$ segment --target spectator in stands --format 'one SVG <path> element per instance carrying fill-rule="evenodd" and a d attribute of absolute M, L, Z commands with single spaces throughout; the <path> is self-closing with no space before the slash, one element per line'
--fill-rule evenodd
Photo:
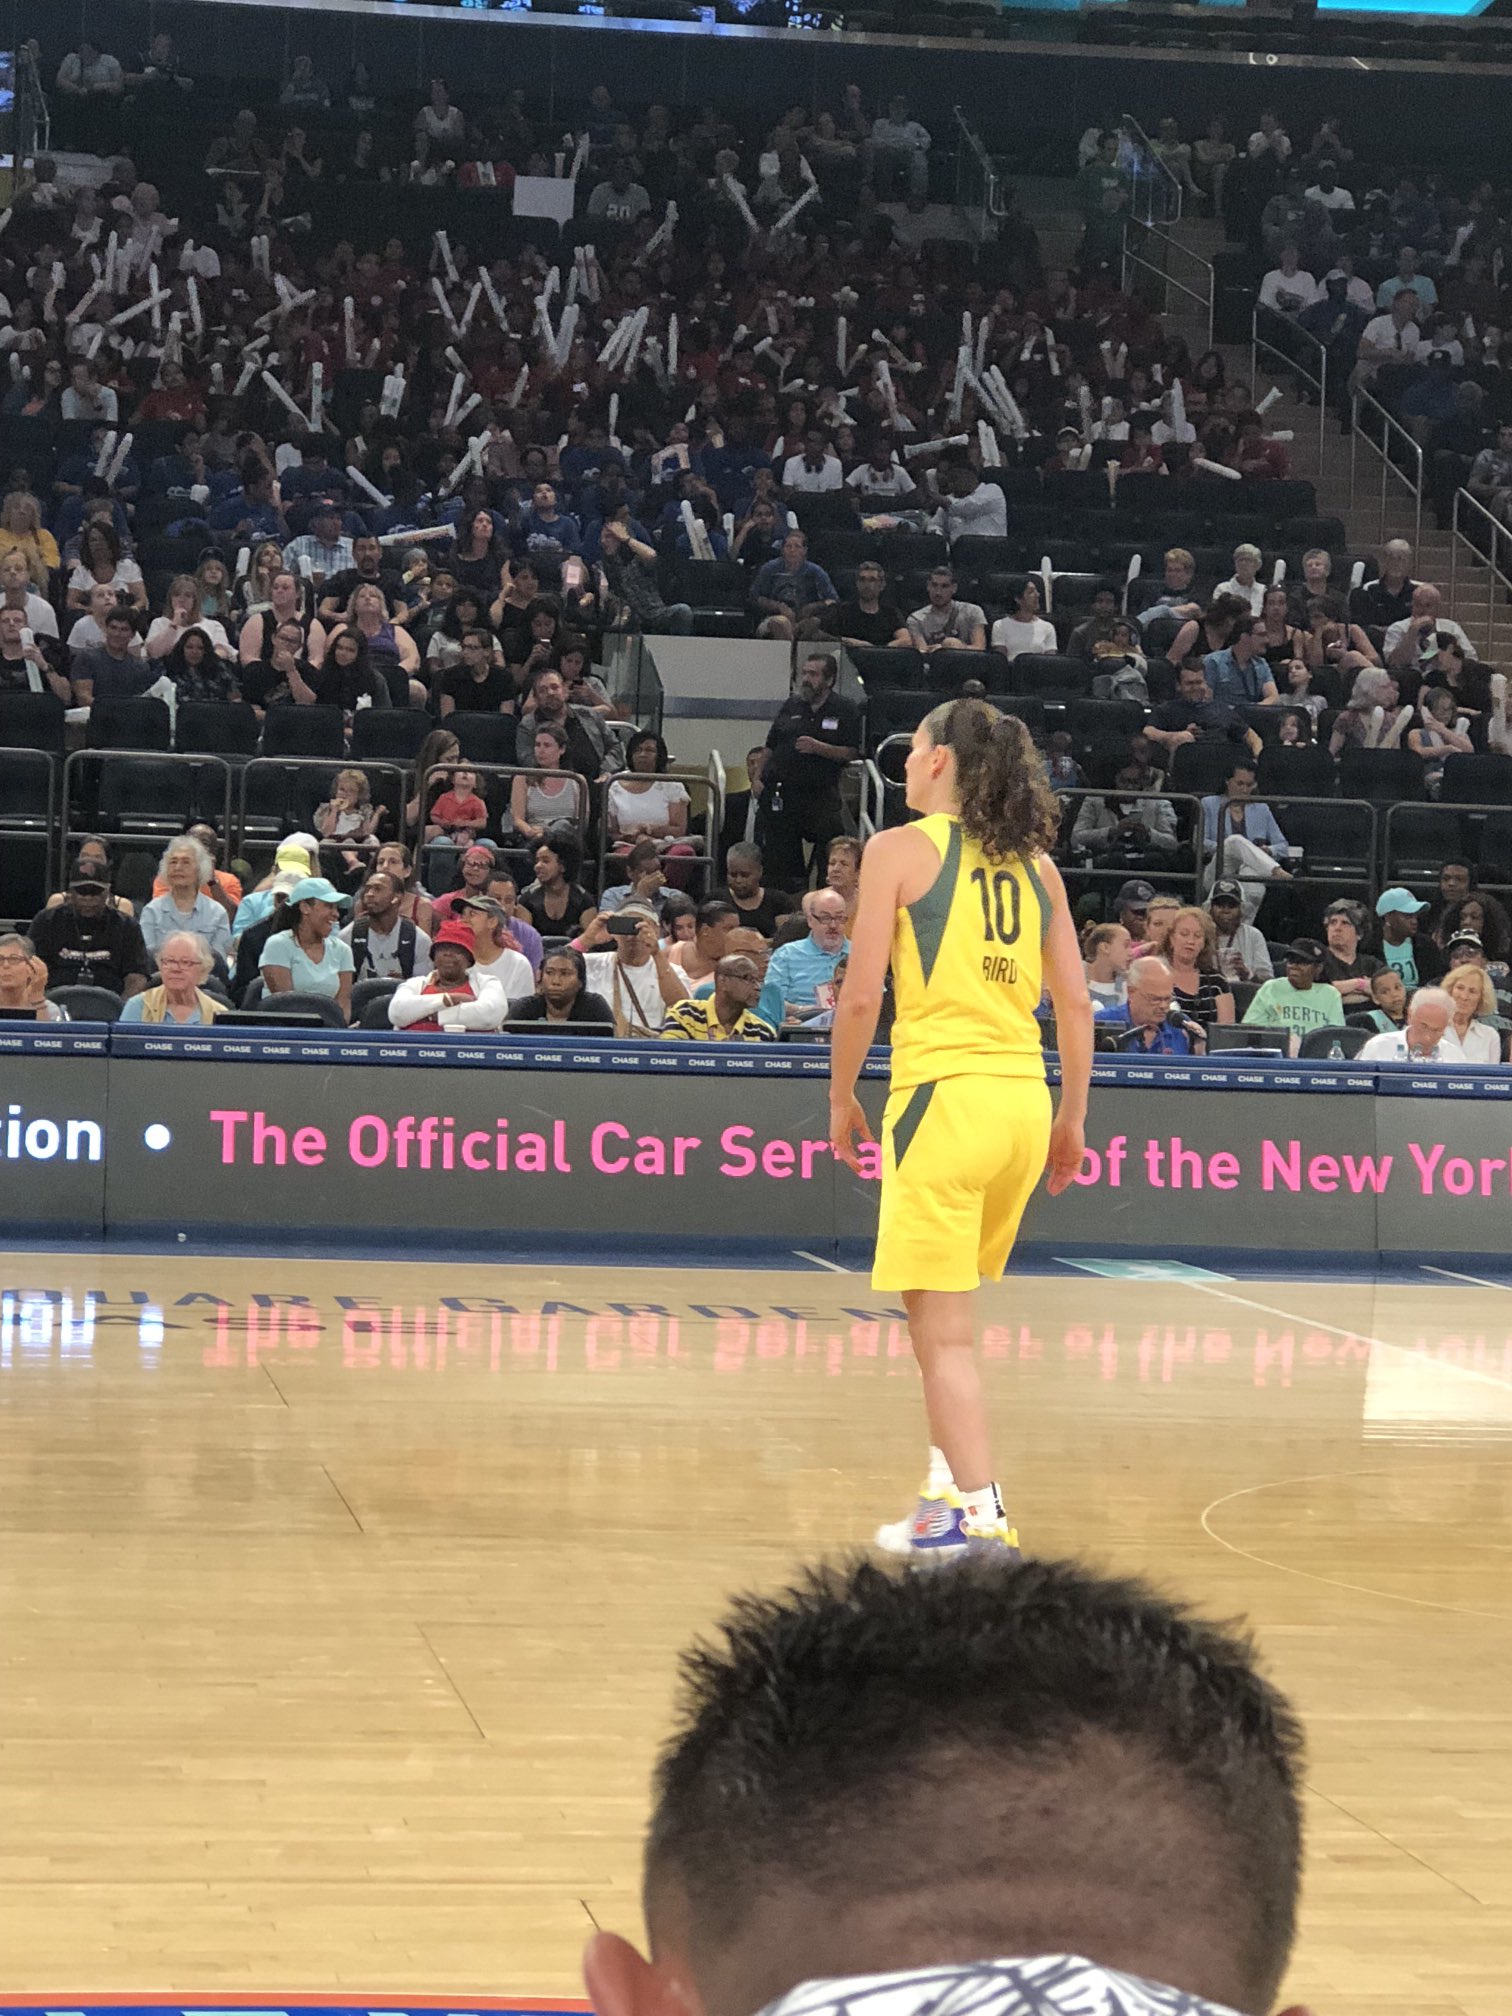
<path fill-rule="evenodd" d="M 56 87 L 62 97 L 90 101 L 118 101 L 124 93 L 124 73 L 120 61 L 87 38 L 81 39 L 77 51 L 64 56 L 56 75 Z"/>
<path fill-rule="evenodd" d="M 1356 675 L 1347 705 L 1336 717 L 1329 744 L 1330 754 L 1337 758 L 1346 747 L 1397 748 L 1411 718 L 1411 709 L 1400 705 L 1400 689 L 1397 682 L 1389 673 L 1373 668 L 1365 668 Z"/>
<path fill-rule="evenodd" d="M 366 877 L 357 895 L 355 919 L 339 933 L 353 953 L 353 984 L 375 979 L 408 979 L 428 964 L 431 940 L 402 909 L 403 887 L 391 873 L 376 869 Z"/>
<path fill-rule="evenodd" d="M 1442 598 L 1437 587 L 1427 583 L 1416 583 L 1413 588 L 1409 614 L 1391 624 L 1386 631 L 1383 646 L 1386 665 L 1392 669 L 1423 668 L 1450 639 L 1458 646 L 1462 658 L 1474 659 L 1478 656 L 1474 644 L 1459 624 L 1442 614 Z"/>
<path fill-rule="evenodd" d="M 834 453 L 824 428 L 809 427 L 804 434 L 802 450 L 787 457 L 782 468 L 782 489 L 790 495 L 812 495 L 840 492 L 843 486 L 843 473 L 840 458 Z"/>
<path fill-rule="evenodd" d="M 60 566 L 60 557 L 54 537 L 42 526 L 40 506 L 36 497 L 24 489 L 11 489 L 0 504 L 0 557 L 18 551 L 26 558 L 33 582 L 40 588 L 47 586 L 49 578 Z"/>
<path fill-rule="evenodd" d="M 600 525 L 600 559 L 597 574 L 602 577 L 600 590 L 613 627 L 653 634 L 690 635 L 694 614 L 688 602 L 666 603 L 657 584 L 655 549 L 634 535 L 627 506 Z"/>
<path fill-rule="evenodd" d="M 1297 939 L 1287 949 L 1285 975 L 1263 983 L 1242 1018 L 1245 1025 L 1284 1027 L 1301 1036 L 1315 1029 L 1344 1027 L 1345 1011 L 1338 990 L 1320 980 L 1326 956 L 1325 946 L 1313 939 Z"/>
<path fill-rule="evenodd" d="M 432 904 L 432 936 L 436 924 L 454 915 L 457 905 L 467 897 L 485 893 L 489 879 L 494 871 L 497 851 L 493 842 L 486 838 L 477 838 L 456 855 L 455 881 L 453 887 L 436 898 Z M 440 852 L 443 861 L 448 858 L 444 847 Z"/>
<path fill-rule="evenodd" d="M 51 1023 L 69 1020 L 66 1012 L 57 1004 L 46 999 L 47 967 L 37 955 L 33 941 L 23 934 L 13 931 L 0 934 L 0 1009 L 8 1020 L 28 1016 L 34 1020 Z"/>
<path fill-rule="evenodd" d="M 687 998 L 670 1006 L 661 1034 L 663 1040 L 720 1041 L 774 1041 L 778 1032 L 755 1011 L 763 986 L 761 970 L 756 960 L 738 952 L 720 957 L 712 972 L 712 993 L 701 998 Z"/>
<path fill-rule="evenodd" d="M 1400 395 L 1424 341 L 1417 317 L 1421 311 L 1416 294 L 1404 289 L 1393 298 L 1390 308 L 1370 319 L 1359 336 L 1357 362 L 1346 389 L 1352 394 L 1361 390 L 1373 393 L 1388 406 Z"/>
<path fill-rule="evenodd" d="M 57 641 L 59 634 L 57 618 L 51 603 L 33 591 L 28 561 L 21 550 L 14 548 L 0 560 L 0 606 L 20 609 L 24 623 L 37 637 Z M 87 640 L 91 642 L 104 641 L 101 637 Z"/>
<path fill-rule="evenodd" d="M 1451 1028 L 1455 1002 L 1443 988 L 1423 985 L 1414 991 L 1407 1006 L 1405 1024 L 1401 1030 L 1370 1037 L 1357 1054 L 1360 1062 L 1397 1062 L 1462 1064 L 1465 1060 Z"/>
<path fill-rule="evenodd" d="M 431 972 L 402 980 L 388 1000 L 388 1016 L 392 1027 L 429 1032 L 496 1031 L 502 1027 L 509 1005 L 497 980 L 475 968 L 473 933 L 464 921 L 453 919 L 440 924 L 431 947 Z"/>
<path fill-rule="evenodd" d="M 1261 746 L 1260 736 L 1248 727 L 1233 705 L 1215 700 L 1202 662 L 1188 661 L 1179 670 L 1176 698 L 1154 709 L 1142 732 L 1144 739 L 1165 751 L 1168 764 L 1178 748 L 1201 740 L 1239 742 L 1257 756 Z"/>
<path fill-rule="evenodd" d="M 670 962 L 683 976 L 689 992 L 700 983 L 710 978 L 727 950 L 730 933 L 738 925 L 739 913 L 728 899 L 713 897 L 697 905 L 694 938 L 673 944 L 669 953 Z"/>
<path fill-rule="evenodd" d="M 66 705 L 72 700 L 71 682 L 55 668 L 27 625 L 25 608 L 2 606 L 0 610 L 0 692 L 50 692 Z"/>
<path fill-rule="evenodd" d="M 574 880 L 581 867 L 581 851 L 575 837 L 558 830 L 536 848 L 534 858 L 535 880 L 520 892 L 520 902 L 534 926 L 543 937 L 576 934 L 588 930 L 598 915 L 594 897 Z"/>
<path fill-rule="evenodd" d="M 840 894 L 846 905 L 847 936 L 855 917 L 859 901 L 859 881 L 863 849 L 862 841 L 852 835 L 840 835 L 830 842 L 825 855 L 825 885 Z"/>
<path fill-rule="evenodd" d="M 1153 885 L 1144 879 L 1131 879 L 1121 885 L 1114 898 L 1113 907 L 1115 920 L 1129 932 L 1135 944 L 1146 938 L 1149 908 L 1157 893 Z"/>
<path fill-rule="evenodd" d="M 659 848 L 654 840 L 641 840 L 634 843 L 622 857 L 627 879 L 622 883 L 610 883 L 600 892 L 600 913 L 611 914 L 630 900 L 655 908 L 667 881 Z"/>
<path fill-rule="evenodd" d="M 514 709 L 514 684 L 499 658 L 493 638 L 485 629 L 469 628 L 462 635 L 460 662 L 442 675 L 439 709 L 442 720 L 457 712 L 495 714 L 511 713 Z"/>
<path fill-rule="evenodd" d="M 957 583 L 953 568 L 941 563 L 932 569 L 926 583 L 927 603 L 908 617 L 907 627 L 914 649 L 924 653 L 953 649 L 984 650 L 987 642 L 986 615 L 978 604 L 956 599 Z"/>
<path fill-rule="evenodd" d="M 1451 966 L 1443 981 L 1442 989 L 1454 1004 L 1448 1031 L 1467 1063 L 1473 1066 L 1499 1065 L 1502 1060 L 1502 1034 L 1488 1019 L 1498 1016 L 1499 1008 L 1496 990 L 1489 974 L 1483 967 L 1468 963 Z"/>
<path fill-rule="evenodd" d="M 1278 264 L 1268 272 L 1262 281 L 1258 298 L 1261 306 L 1280 316 L 1294 318 L 1317 301 L 1322 290 L 1314 276 L 1299 265 L 1299 251 L 1295 242 L 1286 242 L 1281 246 Z M 1267 326 L 1267 331 L 1274 331 L 1274 324 Z"/>
<path fill-rule="evenodd" d="M 1440 794 L 1446 757 L 1450 754 L 1472 754 L 1475 746 L 1469 731 L 1469 718 L 1461 714 L 1455 694 L 1445 686 L 1424 689 L 1420 699 L 1420 721 L 1407 731 L 1406 742 L 1407 749 L 1423 761 L 1423 784 L 1428 795 L 1436 799 Z"/>
<path fill-rule="evenodd" d="M 1229 1026 L 1235 1019 L 1235 1001 L 1228 982 L 1217 962 L 1215 925 L 1205 910 L 1189 905 L 1178 910 L 1165 933 L 1162 953 L 1171 972 L 1174 1002 L 1186 1016 L 1206 1029 L 1216 1023 Z"/>
<path fill-rule="evenodd" d="M 991 648 L 1001 653 L 1010 661 L 1026 653 L 1056 653 L 1057 641 L 1054 625 L 1041 614 L 1040 583 L 1034 576 L 1015 576 L 1006 584 L 1011 613 L 997 620 L 991 630 Z"/>
<path fill-rule="evenodd" d="M 1225 649 L 1210 653 L 1203 660 L 1204 671 L 1216 703 L 1234 708 L 1278 704 L 1279 698 L 1276 683 L 1264 655 L 1266 637 L 1264 620 L 1258 615 L 1240 622 L 1231 644 Z"/>
<path fill-rule="evenodd" d="M 1498 424 L 1495 444 L 1480 449 L 1476 454 L 1465 480 L 1465 486 L 1473 497 L 1499 518 L 1506 520 L 1512 495 L 1512 420 Z"/>
<path fill-rule="evenodd" d="M 984 537 L 1005 538 L 1007 534 L 1007 509 L 1005 493 L 999 484 L 986 482 L 971 462 L 962 461 L 946 465 L 936 472 L 943 510 L 945 536 L 951 544 L 962 537 Z"/>
<path fill-rule="evenodd" d="M 118 1019 L 124 1023 L 208 1025 L 226 1011 L 227 1004 L 204 990 L 214 970 L 214 954 L 203 936 L 194 930 L 169 930 L 155 951 L 159 982 L 127 1000 Z"/>
<path fill-rule="evenodd" d="M 202 892 L 214 873 L 213 858 L 199 842 L 186 834 L 170 842 L 160 860 L 158 872 L 167 886 L 165 894 L 149 901 L 141 911 L 141 932 L 148 952 L 156 956 L 171 933 L 190 932 L 202 938 L 212 953 L 229 960 L 232 945 L 230 923 L 224 905 Z"/>
<path fill-rule="evenodd" d="M 1193 554 L 1185 548 L 1173 547 L 1164 554 L 1162 582 L 1141 608 L 1138 619 L 1152 649 L 1163 649 L 1176 635 L 1183 623 L 1200 621 L 1205 607 L 1195 591 L 1196 569 Z"/>
<path fill-rule="evenodd" d="M 588 199 L 587 214 L 591 220 L 623 225 L 633 224 L 650 210 L 652 200 L 644 186 L 633 179 L 630 161 L 618 156 L 612 163 L 608 178 L 594 186 Z"/>
<path fill-rule="evenodd" d="M 836 966 L 849 949 L 846 937 L 846 907 L 837 892 L 824 888 L 807 892 L 801 903 L 809 934 L 775 949 L 768 966 L 757 1013 L 775 1028 L 800 1022 L 818 1009 L 832 1005 L 833 977 Z"/>
<path fill-rule="evenodd" d="M 1128 931 L 1120 923 L 1087 924 L 1082 934 L 1081 943 L 1088 990 L 1096 1014 L 1123 1006 L 1128 990 L 1128 973 L 1132 955 L 1132 940 Z"/>
<path fill-rule="evenodd" d="M 737 911 L 740 924 L 755 929 L 765 941 L 772 938 L 781 919 L 791 914 L 797 906 L 795 900 L 782 892 L 765 886 L 763 853 L 755 844 L 742 841 L 731 846 L 725 859 L 726 885 L 713 893 L 728 898 Z"/>
<path fill-rule="evenodd" d="M 145 654 L 150 659 L 166 658 L 191 628 L 198 628 L 220 656 L 233 660 L 236 655 L 221 622 L 201 614 L 199 589 L 192 575 L 179 575 L 171 582 L 165 601 L 164 612 L 153 620 L 146 635 Z"/>
<path fill-rule="evenodd" d="M 1438 895 L 1421 922 L 1432 933 L 1438 943 L 1443 943 L 1442 927 L 1446 914 L 1470 894 L 1475 885 L 1475 866 L 1468 860 L 1457 856 L 1441 863 L 1438 878 Z"/>
<path fill-rule="evenodd" d="M 616 1031 L 621 1036 L 659 1036 L 669 1007 L 687 995 L 685 978 L 672 964 L 660 938 L 655 911 L 637 904 L 627 904 L 611 917 L 598 917 L 576 942 L 585 955 L 588 987 L 610 1003 Z"/>
<path fill-rule="evenodd" d="M 1255 758 L 1238 754 L 1232 761 L 1222 797 L 1210 796 L 1202 799 L 1203 845 L 1212 851 L 1219 876 L 1241 884 L 1263 884 L 1288 874 L 1284 864 L 1290 857 L 1290 847 L 1268 804 L 1254 801 L 1257 779 Z M 1263 887 L 1252 889 L 1252 903 L 1247 903 L 1247 919 L 1252 922 L 1263 893 Z"/>
<path fill-rule="evenodd" d="M 325 499 L 317 499 L 310 509 L 308 531 L 289 542 L 282 553 L 285 568 L 313 579 L 317 590 L 328 580 L 354 570 L 353 543 L 342 531 L 343 514 L 340 505 Z"/>
<path fill-rule="evenodd" d="M 471 932 L 476 972 L 496 980 L 510 1004 L 530 996 L 536 985 L 532 965 L 522 950 L 516 931 L 527 927 L 516 927 L 502 903 L 487 893 L 461 896 L 452 916 L 466 925 Z"/>
<path fill-rule="evenodd" d="M 383 872 L 391 877 L 400 891 L 400 914 L 415 924 L 419 930 L 429 932 L 432 921 L 432 907 L 429 897 L 419 885 L 410 849 L 400 842 L 390 841 L 380 846 L 373 863 L 373 872 Z"/>
<path fill-rule="evenodd" d="M 608 830 L 620 854 L 639 839 L 653 840 L 664 855 L 688 857 L 695 853 L 687 838 L 691 802 L 686 786 L 679 780 L 666 775 L 671 760 L 665 742 L 653 730 L 640 730 L 625 743 L 625 769 L 614 777 L 607 795 Z"/>
<path fill-rule="evenodd" d="M 1370 1008 L 1364 1012 L 1373 1028 L 1387 1033 L 1405 1026 L 1408 993 L 1400 976 L 1393 968 L 1383 965 L 1370 982 Z M 1361 1020 L 1360 1015 L 1351 1015 L 1351 1020 Z"/>
<path fill-rule="evenodd" d="M 757 632 L 759 636 L 784 639 L 817 634 L 839 602 L 838 592 L 826 571 L 809 560 L 806 535 L 794 529 L 783 540 L 781 558 L 766 562 L 757 572 L 751 587 L 751 603 L 761 617 Z"/>
<path fill-rule="evenodd" d="M 1073 853 L 1084 853 L 1099 867 L 1147 865 L 1157 869 L 1163 860 L 1174 860 L 1180 844 L 1174 807 L 1162 796 L 1149 794 L 1146 776 L 1128 763 L 1117 772 L 1111 793 L 1091 795 L 1080 801 L 1068 843 Z"/>
<path fill-rule="evenodd" d="M 62 419 L 67 422 L 89 421 L 116 424 L 119 412 L 117 396 L 113 388 L 101 385 L 88 361 L 79 358 L 70 364 L 68 384 L 61 394 L 60 409 Z"/>
<path fill-rule="evenodd" d="M 1261 616 L 1266 589 L 1257 577 L 1263 558 L 1260 548 L 1251 543 L 1243 542 L 1236 547 L 1233 554 L 1234 572 L 1233 577 L 1218 585 L 1214 596 L 1229 596 L 1246 605 L 1251 615 L 1257 617 Z"/>
<path fill-rule="evenodd" d="M 1408 540 L 1392 539 L 1380 551 L 1378 576 L 1350 594 L 1350 619 L 1381 638 L 1391 626 L 1410 617 L 1417 584 L 1411 577 L 1413 550 Z"/>
<path fill-rule="evenodd" d="M 786 886 L 801 886 L 807 878 L 804 842 L 820 851 L 845 828 L 839 784 L 846 766 L 859 755 L 863 740 L 859 707 L 836 690 L 837 664 L 827 653 L 810 653 L 800 665 L 795 691 L 779 711 L 766 738 L 770 755 L 764 778 L 758 827 L 763 855 L 775 877 Z"/>
<path fill-rule="evenodd" d="M 1428 905 L 1405 888 L 1394 886 L 1383 891 L 1376 902 L 1376 913 L 1381 929 L 1381 955 L 1384 962 L 1399 974 L 1408 990 L 1437 981 L 1444 971 L 1444 958 L 1438 947 L 1428 935 L 1419 931 L 1420 916 Z"/>
<path fill-rule="evenodd" d="M 931 137 L 927 129 L 909 114 L 907 99 L 900 94 L 890 98 L 886 112 L 873 123 L 870 139 L 862 149 L 864 172 L 880 200 L 888 200 L 901 176 L 908 196 L 919 200 L 927 196 Z"/>
<path fill-rule="evenodd" d="M 893 602 L 884 600 L 888 585 L 886 572 L 878 562 L 867 560 L 856 568 L 856 591 L 854 597 L 839 603 L 826 623 L 826 629 L 852 648 L 909 647 L 910 639 L 902 613 Z"/>
<path fill-rule="evenodd" d="M 140 927 L 112 905 L 109 881 L 78 866 L 71 875 L 66 900 L 37 914 L 27 933 L 46 968 L 49 988 L 83 984 L 106 988 L 128 999 L 144 989 L 151 970 Z"/>
<path fill-rule="evenodd" d="M 1244 893 L 1241 883 L 1231 879 L 1215 881 L 1208 900 L 1208 909 L 1213 921 L 1215 936 L 1214 948 L 1219 970 L 1227 980 L 1248 983 L 1262 982 L 1274 978 L 1274 969 L 1267 943 L 1260 931 L 1244 916 Z"/>
<path fill-rule="evenodd" d="M 72 682 L 73 704 L 89 708 L 97 701 L 134 698 L 146 694 L 163 676 L 162 666 L 147 663 L 132 650 L 135 635 L 132 616 L 122 608 L 109 613 L 104 624 L 105 642 L 102 648 L 82 653 L 74 662 Z M 1 633 L 10 612 L 0 612 Z"/>
<path fill-rule="evenodd" d="M 539 991 L 510 1008 L 510 1021 L 599 1026 L 612 1032 L 615 1016 L 606 999 L 588 989 L 585 955 L 570 946 L 547 952 L 541 964 Z"/>
<path fill-rule="evenodd" d="M 1149 955 L 1135 958 L 1129 967 L 1127 993 L 1123 1005 L 1097 1016 L 1097 1029 L 1117 1038 L 1116 1048 L 1142 1054 L 1181 1055 L 1202 1054 L 1206 1044 L 1201 1025 L 1188 1021 L 1174 1006 L 1174 986 L 1170 967 L 1160 957 Z"/>
<path fill-rule="evenodd" d="M 269 587 L 270 606 L 249 613 L 239 633 L 237 649 L 238 660 L 243 667 L 259 663 L 271 665 L 275 633 L 281 625 L 293 623 L 299 626 L 302 639 L 302 655 L 316 670 L 322 665 L 328 646 L 328 635 L 322 623 L 307 611 L 303 586 L 298 576 L 285 567 L 272 575 Z"/>
<path fill-rule="evenodd" d="M 284 928 L 269 937 L 262 949 L 260 971 L 268 995 L 291 993 L 312 994 L 334 1000 L 345 1020 L 349 1020 L 354 964 L 352 949 L 336 932 L 340 912 L 351 901 L 324 878 L 312 875 L 295 884 L 288 892 Z"/>
<path fill-rule="evenodd" d="M 516 734 L 516 761 L 523 767 L 533 767 L 537 732 L 544 725 L 559 729 L 566 738 L 565 766 L 592 784 L 607 766 L 609 737 L 601 716 L 589 708 L 569 704 L 566 686 L 559 671 L 547 665 L 535 671 L 530 684 L 530 705 L 521 713 Z"/>
<path fill-rule="evenodd" d="M 1360 950 L 1369 916 L 1364 906 L 1351 898 L 1339 898 L 1325 908 L 1324 921 L 1327 949 L 1321 977 L 1335 987 L 1348 1010 L 1359 1010 L 1368 1007 L 1371 997 L 1371 981 L 1382 968 L 1383 961 Z"/>
<path fill-rule="evenodd" d="M 1464 897 L 1444 913 L 1434 942 L 1440 944 L 1447 955 L 1454 942 L 1469 937 L 1477 941 L 1497 980 L 1505 978 L 1512 928 L 1506 909 L 1496 898 L 1483 891 L 1476 891 Z"/>

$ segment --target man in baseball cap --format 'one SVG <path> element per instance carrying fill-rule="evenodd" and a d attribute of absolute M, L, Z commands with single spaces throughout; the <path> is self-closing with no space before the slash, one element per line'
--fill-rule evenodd
<path fill-rule="evenodd" d="M 1300 938 L 1287 947 L 1285 976 L 1270 980 L 1261 987 L 1242 1018 L 1246 1025 L 1283 1027 L 1296 1032 L 1299 1038 L 1312 1030 L 1344 1027 L 1346 1013 L 1338 990 L 1319 979 L 1326 957 L 1325 945 L 1314 939 Z"/>
<path fill-rule="evenodd" d="M 495 1031 L 501 1028 L 508 1012 L 508 1000 L 502 985 L 490 975 L 474 970 L 474 932 L 469 922 L 456 917 L 440 924 L 431 945 L 432 972 L 401 982 L 388 1001 L 388 1015 L 393 1028 L 430 1032 L 445 1031 Z"/>
<path fill-rule="evenodd" d="M 1114 900 L 1114 920 L 1125 927 L 1137 941 L 1145 936 L 1145 922 L 1148 908 L 1156 893 L 1152 884 L 1142 879 L 1132 879 L 1120 887 Z"/>
<path fill-rule="evenodd" d="M 1214 883 L 1208 901 L 1208 907 L 1216 932 L 1216 953 L 1221 973 L 1230 981 L 1262 983 L 1274 978 L 1274 969 L 1267 942 L 1258 928 L 1244 919 L 1242 887 L 1236 880 L 1222 879 Z"/>
<path fill-rule="evenodd" d="M 1384 889 L 1376 902 L 1376 913 L 1381 925 L 1383 959 L 1401 978 L 1410 995 L 1418 986 L 1434 983 L 1442 976 L 1444 969 L 1443 955 L 1429 937 L 1418 937 L 1420 915 L 1429 906 L 1401 885 Z"/>
<path fill-rule="evenodd" d="M 457 898 L 453 919 L 468 930 L 473 945 L 476 977 L 488 976 L 501 986 L 509 1003 L 529 998 L 535 991 L 534 971 L 512 933 L 512 920 L 502 903 L 486 894 L 469 893 Z"/>

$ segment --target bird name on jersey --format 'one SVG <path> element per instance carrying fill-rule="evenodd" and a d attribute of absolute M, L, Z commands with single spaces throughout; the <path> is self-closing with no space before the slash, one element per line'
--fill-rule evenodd
<path fill-rule="evenodd" d="M 984 980 L 991 985 L 1013 986 L 1017 983 L 1019 976 L 1018 962 L 1015 958 L 1000 954 L 989 953 L 983 956 L 982 969 Z"/>

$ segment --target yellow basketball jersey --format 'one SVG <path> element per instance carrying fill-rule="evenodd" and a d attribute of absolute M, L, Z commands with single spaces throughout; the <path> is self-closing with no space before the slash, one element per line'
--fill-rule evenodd
<path fill-rule="evenodd" d="M 1032 859 L 991 860 L 949 814 L 932 814 L 915 823 L 941 855 L 940 873 L 929 891 L 897 914 L 891 956 L 896 1012 L 892 1042 L 891 1082 L 895 1089 L 968 1074 L 1044 1079 L 1041 1033 L 1035 1015 L 1042 994 L 1042 948 L 1051 913 L 1050 898 Z"/>

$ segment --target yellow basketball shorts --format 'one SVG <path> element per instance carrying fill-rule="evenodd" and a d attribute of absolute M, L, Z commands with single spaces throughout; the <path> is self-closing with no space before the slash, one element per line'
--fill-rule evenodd
<path fill-rule="evenodd" d="M 1001 1278 L 1031 1196 L 1045 1168 L 1052 1115 L 1049 1090 L 1043 1079 L 961 1075 L 890 1093 L 883 1117 L 881 1200 L 872 1282 L 877 1290 L 971 1291 L 981 1278 Z"/>

